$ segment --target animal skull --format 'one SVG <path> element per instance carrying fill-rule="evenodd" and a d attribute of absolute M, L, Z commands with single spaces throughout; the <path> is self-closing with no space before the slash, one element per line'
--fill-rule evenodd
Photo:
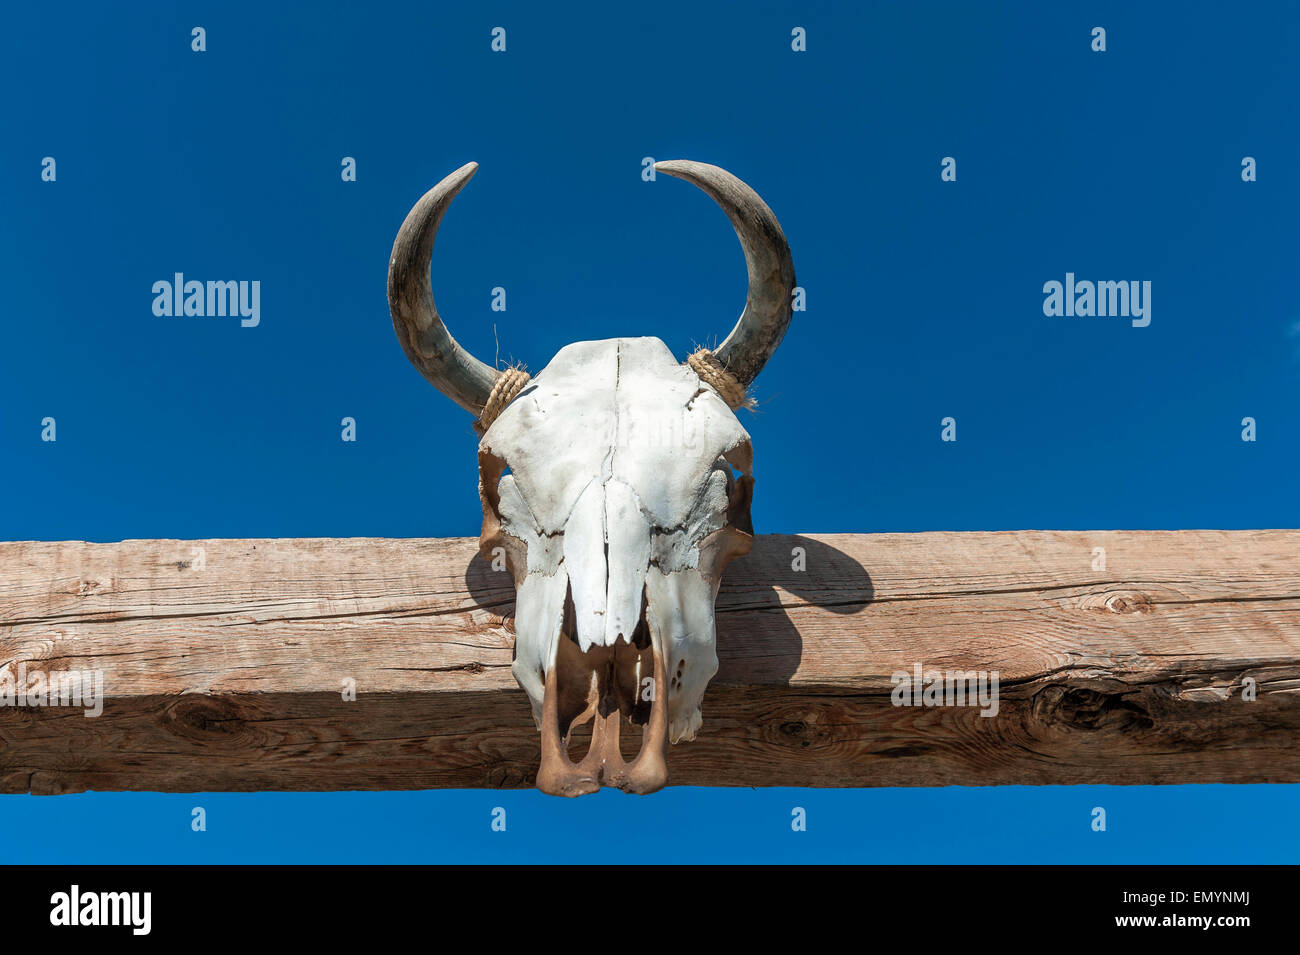
<path fill-rule="evenodd" d="M 693 739 L 702 722 L 700 702 L 716 669 L 714 606 L 723 569 L 751 547 L 752 451 L 749 436 L 722 395 L 689 364 L 679 364 L 659 338 L 577 342 L 565 347 L 491 420 L 480 419 L 479 469 L 483 522 L 480 544 L 485 556 L 503 552 L 517 589 L 514 676 L 528 695 L 543 738 L 538 787 L 551 794 L 580 795 L 610 784 L 632 792 L 654 792 L 667 782 L 666 743 Z M 472 162 L 448 176 L 415 205 L 397 234 L 387 290 L 395 329 L 407 356 L 435 386 L 476 416 L 482 416 L 502 373 L 465 352 L 446 331 L 433 302 L 429 273 L 434 235 L 447 206 L 478 168 Z M 780 343 L 790 320 L 794 273 L 788 246 L 773 213 L 749 187 L 717 166 L 685 161 L 656 163 L 656 170 L 697 184 L 727 212 L 744 248 L 749 275 L 748 302 L 735 328 L 714 354 L 740 391 L 748 386 Z M 619 736 L 624 721 L 643 727 L 640 750 L 630 762 L 623 759 Z M 576 764 L 567 754 L 570 732 L 591 720 L 590 749 Z"/>

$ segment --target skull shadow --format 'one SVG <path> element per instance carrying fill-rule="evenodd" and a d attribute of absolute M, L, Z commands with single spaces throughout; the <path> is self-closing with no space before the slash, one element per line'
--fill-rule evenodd
<path fill-rule="evenodd" d="M 799 535 L 760 535 L 750 554 L 733 562 L 724 575 L 716 605 L 719 669 L 713 684 L 788 685 L 802 661 L 802 639 L 791 611 L 797 616 L 801 608 L 815 608 L 841 615 L 855 615 L 864 611 L 875 595 L 870 575 L 856 559 L 818 538 Z"/>

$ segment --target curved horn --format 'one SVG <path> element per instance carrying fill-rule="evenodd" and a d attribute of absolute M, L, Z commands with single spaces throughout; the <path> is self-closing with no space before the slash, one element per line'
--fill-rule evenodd
<path fill-rule="evenodd" d="M 477 417 L 481 412 L 500 372 L 480 361 L 460 346 L 450 334 L 440 318 L 432 295 L 430 265 L 433 246 L 438 227 L 449 204 L 477 170 L 477 164 L 471 161 L 449 175 L 423 196 L 408 214 L 395 239 L 388 276 L 388 299 L 395 332 L 407 357 L 435 387 Z"/>
<path fill-rule="evenodd" d="M 712 197 L 728 216 L 742 245 L 748 270 L 748 291 L 746 305 L 735 327 L 714 354 L 744 388 L 751 384 L 780 344 L 792 317 L 791 295 L 796 283 L 790 250 L 780 225 L 771 210 L 749 186 L 721 167 L 693 161 L 675 160 L 655 163 L 656 170 L 692 183 Z"/>

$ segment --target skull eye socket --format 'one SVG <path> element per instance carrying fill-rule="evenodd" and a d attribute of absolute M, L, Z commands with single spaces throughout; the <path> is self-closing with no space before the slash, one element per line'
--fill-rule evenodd
<path fill-rule="evenodd" d="M 728 469 L 727 496 L 728 500 L 726 514 L 727 525 L 749 535 L 753 535 L 751 512 L 753 489 L 753 478 L 746 474 L 735 475 Z"/>

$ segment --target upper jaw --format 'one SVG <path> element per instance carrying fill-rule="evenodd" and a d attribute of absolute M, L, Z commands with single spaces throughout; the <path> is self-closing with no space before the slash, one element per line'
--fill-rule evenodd
<path fill-rule="evenodd" d="M 542 791 L 552 795 L 577 796 L 596 791 L 603 786 L 613 786 L 631 793 L 649 793 L 661 789 L 667 782 L 666 747 L 668 732 L 668 695 L 665 689 L 665 661 L 657 640 L 642 648 L 622 641 L 614 647 L 594 647 L 582 652 L 572 640 L 563 636 L 560 651 L 568 658 L 563 666 L 558 663 L 546 672 L 541 717 L 542 752 L 537 784 Z M 643 723 L 641 746 L 630 762 L 622 755 L 620 733 L 625 716 L 632 723 Z M 568 756 L 568 741 L 572 729 L 592 721 L 591 742 L 585 755 L 576 763 Z M 561 671 L 570 678 L 588 673 L 586 705 L 572 718 L 563 710 L 573 706 L 575 685 L 561 686 Z M 637 689 L 641 686 L 640 675 L 648 671 L 651 689 L 648 712 Z M 629 699 L 626 672 L 630 667 L 634 679 L 633 694 Z"/>

